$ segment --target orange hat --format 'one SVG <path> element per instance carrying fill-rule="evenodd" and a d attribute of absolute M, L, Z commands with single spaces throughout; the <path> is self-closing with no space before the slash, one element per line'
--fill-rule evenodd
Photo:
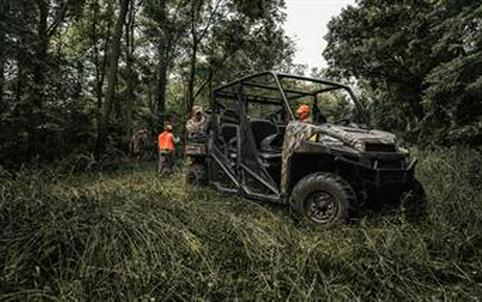
<path fill-rule="evenodd" d="M 308 105 L 303 105 L 305 104 L 301 105 L 300 105 L 296 112 L 299 114 L 305 113 L 309 113 L 310 111 L 310 109 Z"/>

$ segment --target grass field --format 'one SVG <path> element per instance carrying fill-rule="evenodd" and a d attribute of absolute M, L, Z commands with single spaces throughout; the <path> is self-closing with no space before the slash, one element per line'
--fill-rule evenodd
<path fill-rule="evenodd" d="M 256 300 L 427 300 L 451 300 L 476 301 L 482 299 L 482 195 L 479 181 L 469 167 L 477 154 L 466 151 L 417 152 L 420 159 L 417 174 L 427 191 L 430 209 L 428 219 L 417 224 L 408 223 L 399 213 L 382 217 L 372 214 L 337 229 L 318 231 L 297 226 L 286 208 L 251 202 L 244 199 L 220 194 L 209 189 L 185 190 L 182 174 L 170 179 L 156 177 L 153 163 L 106 173 L 93 172 L 77 174 L 61 172 L 57 169 L 23 170 L 14 174 L 0 171 L 0 300 L 50 299 L 95 300 Z"/>

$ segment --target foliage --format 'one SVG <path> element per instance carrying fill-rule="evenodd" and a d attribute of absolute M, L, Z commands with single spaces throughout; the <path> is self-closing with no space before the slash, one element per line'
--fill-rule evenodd
<path fill-rule="evenodd" d="M 423 1 L 401 0 L 394 1 L 360 0 L 356 6 L 350 6 L 329 23 L 330 32 L 327 36 L 328 46 L 324 53 L 335 75 L 343 77 L 355 77 L 359 80 L 361 88 L 366 90 L 370 99 L 376 124 L 387 129 L 398 129 L 409 140 L 420 143 L 432 142 L 449 145 L 456 143 L 463 143 L 474 145 L 482 145 L 482 103 L 479 98 L 482 93 L 481 79 L 482 55 L 482 35 L 480 30 L 482 22 L 482 6 L 479 1 Z"/>
<path fill-rule="evenodd" d="M 196 97 L 208 95 L 212 86 L 248 71 L 248 66 L 270 69 L 281 65 L 293 54 L 291 43 L 282 30 L 284 0 L 263 1 L 263 5 L 248 1 L 223 0 L 215 1 L 183 1 L 179 0 L 159 1 L 124 0 L 120 1 L 92 0 L 75 1 L 67 0 L 18 1 L 8 0 L 0 2 L 0 15 L 0 165 L 17 168 L 24 162 L 51 161 L 70 155 L 96 153 L 97 158 L 125 150 L 132 133 L 141 127 L 148 126 L 153 140 L 167 118 L 176 125 L 176 134 L 182 135 L 183 124 Z"/>
<path fill-rule="evenodd" d="M 153 166 L 143 165 L 108 173 L 63 174 L 54 169 L 22 170 L 13 175 L 1 170 L 0 195 L 0 300 L 49 299 L 100 300 L 113 299 L 132 300 L 136 299 L 209 300 L 396 300 L 476 300 L 481 296 L 482 268 L 481 241 L 482 215 L 480 186 L 468 182 L 470 167 L 476 154 L 465 150 L 418 151 L 420 162 L 417 172 L 429 195 L 430 213 L 426 221 L 411 225 L 400 215 L 370 215 L 333 230 L 319 231 L 301 228 L 296 225 L 286 209 L 272 205 L 262 205 L 239 198 L 226 197 L 209 189 L 185 190 L 182 178 L 162 179 L 156 176 Z"/>
<path fill-rule="evenodd" d="M 124 156 L 131 133 L 143 125 L 149 127 L 154 151 L 155 136 L 167 118 L 173 122 L 178 136 L 194 101 L 205 102 L 214 86 L 259 69 L 300 70 L 304 67 L 293 64 L 294 43 L 283 33 L 284 1 L 224 0 L 126 0 L 118 1 L 96 0 L 5 0 L 0 2 L 0 271 L 0 300 L 60 299 L 87 300 L 149 300 L 159 297 L 174 300 L 477 300 L 482 294 L 482 260 L 481 152 L 462 149 L 440 149 L 416 152 L 420 160 L 417 172 L 429 195 L 430 214 L 427 220 L 412 225 L 397 213 L 380 217 L 371 213 L 337 229 L 317 231 L 297 226 L 285 208 L 224 196 L 209 189 L 185 190 L 182 172 L 171 179 L 159 178 L 150 164 L 129 163 Z M 367 103 L 376 126 L 396 130 L 413 142 L 444 144 L 466 143 L 474 146 L 482 144 L 482 42 L 481 25 L 482 5 L 477 1 L 358 0 L 356 7 L 349 7 L 331 21 L 326 54 L 333 75 L 355 80 L 362 93 L 362 102 Z M 319 100 L 327 114 L 338 121 L 351 108 L 344 99 L 335 103 L 336 94 Z M 26 162 L 53 162 L 57 165 L 25 168 Z M 94 148 L 100 143 L 106 146 L 94 156 Z"/>

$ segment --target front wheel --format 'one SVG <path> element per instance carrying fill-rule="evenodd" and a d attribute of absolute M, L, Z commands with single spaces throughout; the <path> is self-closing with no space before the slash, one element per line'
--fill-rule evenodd
<path fill-rule="evenodd" d="M 356 204 L 356 197 L 354 192 L 350 185 L 343 179 L 335 174 L 321 172 L 311 174 L 301 179 L 294 188 L 291 197 L 292 207 L 295 213 L 302 221 L 312 225 L 322 226 L 328 228 L 345 222 L 348 217 L 349 208 Z"/>

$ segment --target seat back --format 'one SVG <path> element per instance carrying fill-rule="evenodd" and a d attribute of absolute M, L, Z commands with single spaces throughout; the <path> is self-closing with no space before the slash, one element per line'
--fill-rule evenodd
<path fill-rule="evenodd" d="M 277 127 L 270 121 L 268 120 L 256 119 L 254 119 L 250 121 L 250 125 L 255 141 L 256 145 L 259 151 L 261 141 L 262 143 L 263 139 L 270 135 L 278 133 Z"/>
<path fill-rule="evenodd" d="M 223 138 L 226 143 L 237 135 L 237 126 L 232 124 L 224 124 L 222 127 L 222 134 Z"/>

